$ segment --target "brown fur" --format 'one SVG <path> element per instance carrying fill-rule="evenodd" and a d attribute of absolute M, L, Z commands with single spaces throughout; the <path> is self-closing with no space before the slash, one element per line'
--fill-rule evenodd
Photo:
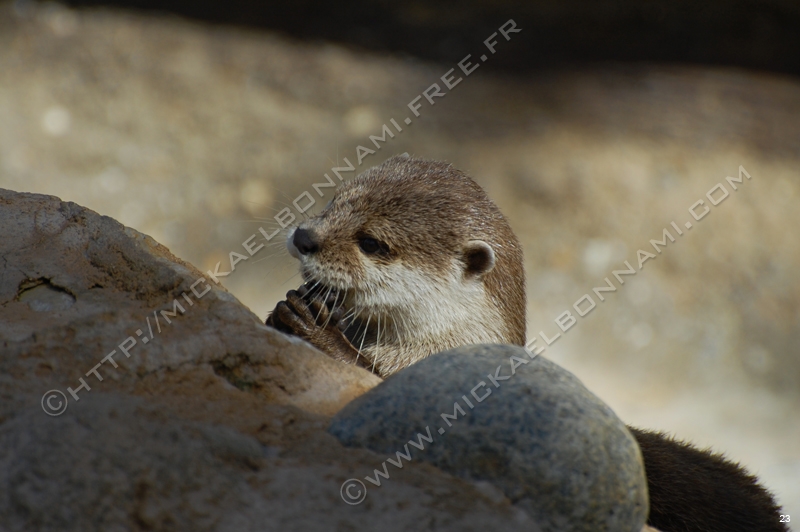
<path fill-rule="evenodd" d="M 341 187 L 332 203 L 320 216 L 320 225 L 324 226 L 326 242 L 336 243 L 348 239 L 362 231 L 367 230 L 390 245 L 394 251 L 390 260 L 401 260 L 417 269 L 429 272 L 431 276 L 441 276 L 449 258 L 460 253 L 465 241 L 479 239 L 493 247 L 497 256 L 497 265 L 483 280 L 507 327 L 507 338 L 510 343 L 522 345 L 525 341 L 525 312 L 524 277 L 521 246 L 505 218 L 479 185 L 466 175 L 449 164 L 397 156 L 365 172 Z M 349 254 L 333 246 L 330 255 L 331 263 L 339 262 L 346 268 L 354 265 L 346 262 Z"/>
<path fill-rule="evenodd" d="M 650 511 L 648 524 L 663 532 L 787 532 L 785 524 L 779 522 L 780 509 L 775 503 L 770 493 L 759 484 L 756 477 L 748 474 L 741 466 L 725 459 L 722 454 L 713 454 L 708 450 L 702 450 L 658 432 L 651 432 L 629 427 L 640 446 L 644 460 L 650 500 Z"/>
<path fill-rule="evenodd" d="M 474 181 L 448 164 L 400 156 L 392 158 L 341 186 L 333 200 L 320 214 L 300 224 L 291 242 L 303 231 L 301 242 L 304 278 L 316 288 L 316 293 L 290 291 L 266 322 L 288 333 L 303 337 L 340 361 L 359 362 L 384 377 L 433 353 L 467 343 L 511 343 L 521 345 L 525 342 L 525 301 L 522 253 L 517 239 L 501 212 Z M 434 286 L 410 286 L 405 294 L 392 293 L 388 284 L 403 276 L 403 268 L 413 271 L 424 282 L 442 281 Z M 371 302 L 353 323 L 337 328 L 341 317 L 333 315 L 334 306 L 355 307 L 358 296 Z M 366 235 L 377 240 L 385 247 L 385 251 L 367 257 L 359 248 L 358 240 Z M 412 323 L 421 316 L 419 302 L 424 293 L 432 304 L 439 303 L 427 323 Z M 471 296 L 472 313 L 462 315 L 467 302 L 452 292 L 453 285 L 463 286 Z M 387 271 L 381 281 L 370 280 L 368 269 Z M 335 302 L 323 307 L 318 302 L 332 292 Z M 484 256 L 486 245 L 493 250 L 493 257 Z M 430 290 L 443 289 L 438 295 Z M 474 323 L 464 323 L 472 316 Z"/>
<path fill-rule="evenodd" d="M 388 244 L 389 252 L 372 259 L 383 267 L 399 260 L 433 279 L 442 279 L 452 258 L 463 256 L 465 243 L 474 239 L 486 241 L 495 251 L 496 265 L 481 279 L 489 296 L 487 303 L 495 307 L 503 321 L 501 341 L 524 346 L 526 335 L 523 257 L 519 243 L 502 214 L 477 184 L 448 164 L 396 156 L 342 186 L 329 206 L 319 215 L 303 224 L 319 248 L 313 255 L 326 271 L 328 284 L 345 283 L 336 289 L 386 291 L 387 287 L 363 286 L 365 275 L 357 244 L 358 236 L 367 233 Z M 771 495 L 747 471 L 723 458 L 661 434 L 629 427 L 641 448 L 647 474 L 651 513 L 647 524 L 663 532 L 705 532 L 786 531 Z M 266 323 L 306 339 L 325 352 L 342 361 L 369 366 L 347 336 L 337 326 L 341 318 L 338 295 L 326 300 L 307 288 L 287 293 L 287 300 L 278 304 Z M 423 357 L 467 342 L 447 329 L 431 343 L 421 346 Z M 377 369 L 382 378 L 417 360 L 419 356 Z M 401 350 L 418 331 L 397 323 L 401 341 L 397 347 Z M 418 308 L 434 295 L 420 291 L 411 302 Z M 453 309 L 465 303 L 458 300 L 448 302 Z M 469 266 L 464 264 L 465 283 L 469 276 Z"/>

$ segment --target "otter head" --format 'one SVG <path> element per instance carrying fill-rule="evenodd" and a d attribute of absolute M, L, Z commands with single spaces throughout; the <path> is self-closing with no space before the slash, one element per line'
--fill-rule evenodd
<path fill-rule="evenodd" d="M 370 354 L 381 373 L 385 375 L 438 351 L 469 343 L 525 343 L 524 280 L 521 247 L 503 215 L 475 182 L 448 164 L 397 156 L 342 185 L 323 211 L 290 231 L 287 241 L 289 252 L 301 262 L 301 271 L 307 283 L 337 294 L 355 325 L 346 331 L 354 346 Z"/>

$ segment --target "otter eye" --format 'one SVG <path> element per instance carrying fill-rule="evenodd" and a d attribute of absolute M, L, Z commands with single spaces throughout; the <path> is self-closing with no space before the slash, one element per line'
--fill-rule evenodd
<path fill-rule="evenodd" d="M 364 237 L 358 240 L 359 246 L 364 253 L 369 254 L 373 254 L 377 252 L 380 248 L 378 241 L 373 238 L 368 237 Z"/>
<path fill-rule="evenodd" d="M 358 244 L 360 248 L 364 253 L 369 255 L 378 253 L 379 252 L 388 252 L 388 248 L 386 245 L 371 237 L 362 237 L 358 239 Z"/>

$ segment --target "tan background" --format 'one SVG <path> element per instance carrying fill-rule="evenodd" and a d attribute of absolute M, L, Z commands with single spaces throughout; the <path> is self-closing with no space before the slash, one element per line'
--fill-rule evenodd
<path fill-rule="evenodd" d="M 671 431 L 698 444 L 721 450 L 759 474 L 797 521 L 800 517 L 800 359 L 800 282 L 800 212 L 800 80 L 739 70 L 642 65 L 533 75 L 524 80 L 477 71 L 432 107 L 424 104 L 421 117 L 378 153 L 365 159 L 362 170 L 400 152 L 449 161 L 473 176 L 495 199 L 524 243 L 528 276 L 529 338 L 542 329 L 550 337 L 558 330 L 552 320 L 626 260 L 631 261 L 673 220 L 680 224 L 690 219 L 686 208 L 742 165 L 754 177 L 633 277 L 547 351 L 547 356 L 574 372 L 629 424 Z M 203 270 L 227 259 L 258 227 L 275 228 L 273 216 L 345 157 L 355 162 L 355 148 L 390 119 L 408 117 L 407 103 L 456 64 L 435 64 L 361 52 L 327 44 L 300 43 L 273 36 L 104 11 L 81 12 L 20 2 L 0 4 L 0 188 L 51 194 L 86 206 L 150 235 Z M 295 265 L 277 242 L 238 266 L 223 284 L 262 318 L 289 289 L 299 284 Z M 486 35 L 474 36 L 478 54 Z"/>

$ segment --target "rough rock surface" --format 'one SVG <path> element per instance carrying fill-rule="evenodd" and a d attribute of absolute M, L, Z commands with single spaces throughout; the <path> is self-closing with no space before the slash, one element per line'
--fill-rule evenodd
<path fill-rule="evenodd" d="M 523 515 L 506 500 L 424 463 L 409 466 L 381 488 L 379 496 L 352 507 L 340 499 L 340 484 L 383 459 L 371 451 L 346 449 L 327 433 L 328 413 L 375 384 L 378 378 L 363 370 L 335 363 L 308 345 L 261 326 L 256 317 L 225 290 L 216 286 L 165 322 L 161 309 L 168 309 L 202 275 L 148 237 L 78 205 L 43 196 L 0 190 L 0 521 L 2 531 L 157 531 L 369 530 L 379 521 L 383 530 L 461 530 L 512 529 Z M 128 336 L 139 339 L 125 357 L 119 346 Z M 54 388 L 64 395 L 42 396 Z M 155 331 L 149 339 L 146 316 Z M 154 311 L 159 316 L 161 331 L 156 330 Z M 114 349 L 117 353 L 97 366 Z"/>
<path fill-rule="evenodd" d="M 133 397 L 96 393 L 58 418 L 49 418 L 37 407 L 18 412 L 14 419 L 0 425 L 0 525 L 7 532 L 50 531 L 122 531 L 126 530 L 254 532 L 268 530 L 318 531 L 341 530 L 373 530 L 379 521 L 383 530 L 460 530 L 513 529 L 516 517 L 509 505 L 492 501 L 472 486 L 430 467 L 407 471 L 382 488 L 380 501 L 353 507 L 342 503 L 339 486 L 360 461 L 377 461 L 377 457 L 344 449 L 317 424 L 293 429 L 299 433 L 290 437 L 280 435 L 282 423 L 301 424 L 298 414 L 285 418 L 268 409 L 261 422 L 270 425 L 248 434 L 223 425 L 182 419 L 169 406 Z"/>
<path fill-rule="evenodd" d="M 543 531 L 640 531 L 646 520 L 648 504 L 643 462 L 635 440 L 612 410 L 590 392 L 573 375 L 541 356 L 536 357 L 521 347 L 494 345 L 465 346 L 439 353 L 403 370 L 345 407 L 334 418 L 329 431 L 346 445 L 365 447 L 381 453 L 408 453 L 409 447 L 397 443 L 411 441 L 425 445 L 425 450 L 413 450 L 413 460 L 427 461 L 458 476 L 488 482 L 500 489 L 517 507 L 525 510 Z M 424 444 L 417 435 L 433 436 L 433 443 Z"/>
<path fill-rule="evenodd" d="M 338 364 L 318 352 L 261 324 L 258 318 L 221 287 L 145 235 L 77 205 L 52 197 L 17 193 L 0 189 L 0 232 L 5 236 L 0 243 L 3 266 L 0 288 L 0 341 L 3 348 L 0 369 L 7 386 L 12 389 L 27 386 L 25 376 L 37 375 L 41 386 L 60 387 L 68 400 L 75 401 L 66 388 L 72 388 L 79 400 L 95 388 L 130 391 L 147 386 L 150 381 L 198 371 L 222 376 L 239 389 L 251 390 L 273 402 L 292 404 L 314 412 L 331 414 L 380 380 L 360 369 Z M 88 388 L 79 391 L 84 381 Z"/>

